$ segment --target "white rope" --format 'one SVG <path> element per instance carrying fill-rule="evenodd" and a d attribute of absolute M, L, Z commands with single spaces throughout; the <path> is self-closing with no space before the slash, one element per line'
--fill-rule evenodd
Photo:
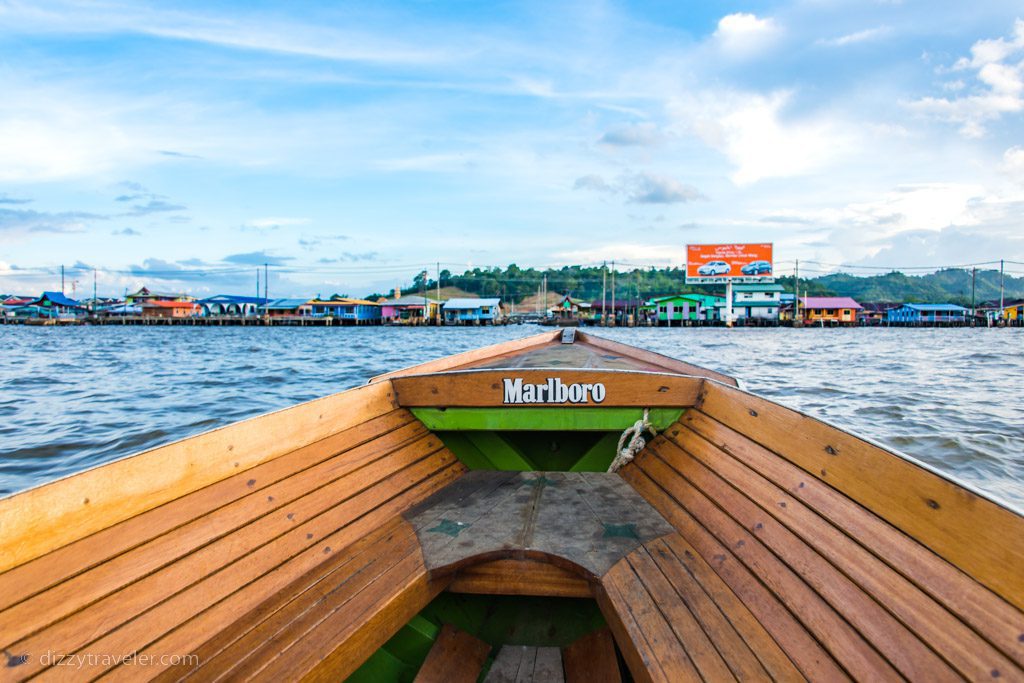
<path fill-rule="evenodd" d="M 615 472 L 623 466 L 633 460 L 636 455 L 644 448 L 647 443 L 642 434 L 645 430 L 653 436 L 656 432 L 649 420 L 649 409 L 645 407 L 642 418 L 624 431 L 619 440 L 615 457 L 607 472 Z M 629 443 L 625 444 L 628 437 Z"/>

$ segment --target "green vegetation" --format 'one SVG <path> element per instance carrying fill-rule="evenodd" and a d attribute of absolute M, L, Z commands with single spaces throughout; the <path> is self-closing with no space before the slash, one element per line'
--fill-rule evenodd
<path fill-rule="evenodd" d="M 948 302 L 969 305 L 971 301 L 971 270 L 945 269 L 922 275 L 908 275 L 897 271 L 877 275 L 861 276 L 839 273 L 800 279 L 800 293 L 812 296 L 849 296 L 864 302 Z M 546 275 L 548 291 L 553 294 L 568 294 L 575 298 L 591 301 L 601 299 L 604 270 L 600 267 L 567 266 L 557 269 L 523 269 L 512 263 L 506 268 L 475 268 L 458 275 L 444 269 L 440 273 L 441 286 L 459 289 L 471 296 L 494 296 L 518 302 L 536 294 Z M 690 292 L 722 295 L 724 287 L 686 285 L 683 268 L 637 268 L 616 272 L 616 298 L 621 299 L 640 297 L 646 299 L 662 295 Z M 999 299 L 999 270 L 978 270 L 976 280 L 976 302 Z M 415 277 L 413 287 L 403 290 L 403 295 L 436 290 L 437 280 L 424 271 Z M 1007 299 L 1024 297 L 1024 278 L 1005 275 L 1005 295 Z M 783 276 L 776 281 L 788 292 L 794 292 L 794 276 Z M 611 276 L 609 272 L 606 297 L 611 301 Z"/>

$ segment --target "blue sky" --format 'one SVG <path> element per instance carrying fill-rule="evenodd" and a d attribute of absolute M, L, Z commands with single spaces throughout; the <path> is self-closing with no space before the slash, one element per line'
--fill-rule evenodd
<path fill-rule="evenodd" d="M 829 264 L 924 266 L 1024 258 L 1024 12 L 1018 2 L 871 1 L 579 3 L 230 3 L 0 2 L 0 291 L 31 292 L 55 286 L 54 269 L 78 265 L 79 290 L 90 290 L 95 266 L 102 294 L 144 284 L 204 293 L 255 291 L 255 265 L 276 264 L 270 294 L 365 293 L 408 283 L 419 268 L 438 262 L 456 272 L 468 266 L 592 264 L 607 260 L 646 265 L 680 264 L 688 242 L 772 241 L 784 270 L 796 259 Z"/>

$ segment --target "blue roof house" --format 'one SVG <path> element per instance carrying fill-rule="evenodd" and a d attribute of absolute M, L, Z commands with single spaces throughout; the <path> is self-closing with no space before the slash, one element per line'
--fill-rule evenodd
<path fill-rule="evenodd" d="M 947 323 L 966 323 L 970 313 L 968 309 L 954 304 L 904 304 L 886 311 L 886 322 L 897 324 L 924 324 Z"/>
<path fill-rule="evenodd" d="M 79 301 L 68 298 L 62 292 L 50 291 L 46 291 L 37 299 L 29 303 L 28 306 L 35 307 L 40 313 L 41 317 L 62 317 L 73 316 L 84 314 L 85 308 Z"/>
<path fill-rule="evenodd" d="M 259 309 L 267 303 L 267 299 L 260 297 L 229 295 L 217 295 L 203 299 L 198 302 L 202 307 L 202 315 L 207 316 L 255 316 L 259 314 Z"/>
<path fill-rule="evenodd" d="M 449 325 L 471 325 L 494 324 L 501 318 L 501 302 L 499 298 L 453 298 L 445 302 L 442 307 L 444 324 Z"/>

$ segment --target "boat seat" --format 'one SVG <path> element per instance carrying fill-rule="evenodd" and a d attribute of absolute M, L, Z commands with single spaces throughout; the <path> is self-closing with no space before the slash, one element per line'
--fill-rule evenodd
<path fill-rule="evenodd" d="M 538 647 L 515 645 L 504 645 L 498 652 L 490 669 L 484 679 L 484 683 L 564 683 L 565 679 L 563 668 L 561 650 L 556 647 Z"/>
<path fill-rule="evenodd" d="M 449 624 L 444 624 L 439 634 L 417 674 L 414 683 L 476 683 L 482 671 L 492 647 L 478 638 Z"/>
<path fill-rule="evenodd" d="M 425 596 L 409 548 L 415 545 L 415 531 L 398 517 L 402 511 L 460 477 L 466 470 L 408 411 L 399 409 L 278 457 L 125 520 L 0 574 L 0 646 L 8 655 L 7 679 L 74 679 L 155 677 L 172 665 L 169 675 L 189 669 L 188 656 L 243 618 L 256 619 L 260 609 L 269 610 L 268 595 L 300 594 L 299 587 L 312 576 L 331 567 L 331 580 L 346 591 L 357 584 L 343 582 L 345 568 L 365 560 L 389 575 L 396 586 L 405 586 L 396 596 L 367 591 L 365 599 L 399 599 L 406 608 Z M 42 657 L 46 652 L 83 657 L 78 667 L 55 666 L 54 656 Z M 389 538 L 376 534 L 373 544 L 363 538 L 391 522 L 406 530 Z M 122 665 L 125 652 L 159 660 L 146 666 Z"/>
<path fill-rule="evenodd" d="M 609 628 L 603 628 L 585 635 L 563 649 L 562 654 L 566 683 L 621 683 L 622 679 L 614 638 Z"/>
<path fill-rule="evenodd" d="M 677 533 L 644 545 L 618 564 L 604 580 L 606 611 L 616 618 L 620 645 L 636 679 L 647 680 L 646 663 L 652 680 L 742 677 L 760 665 L 771 678 L 825 680 L 980 680 L 1024 678 L 1024 620 L 1015 608 L 937 555 L 832 486 L 700 409 L 691 409 L 619 473 L 671 522 Z"/>

